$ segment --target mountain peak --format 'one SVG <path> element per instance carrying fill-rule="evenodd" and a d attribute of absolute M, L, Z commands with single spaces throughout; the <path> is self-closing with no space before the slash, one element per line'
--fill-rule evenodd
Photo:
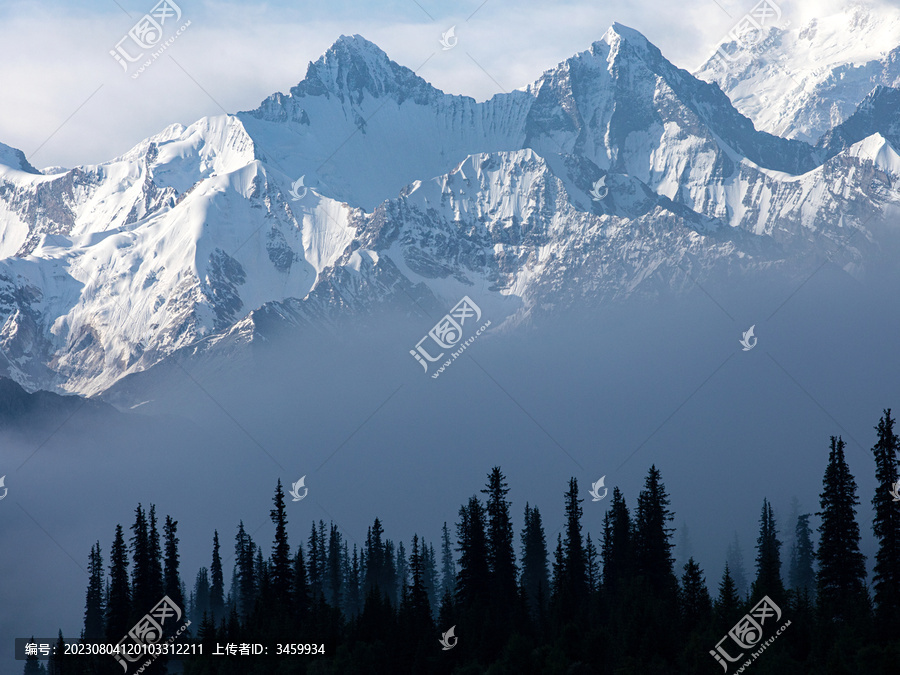
<path fill-rule="evenodd" d="M 606 36 L 615 35 L 622 39 L 624 39 L 634 43 L 637 45 L 648 45 L 650 44 L 646 37 L 637 30 L 616 22 L 614 22 L 608 30 Z"/>
<path fill-rule="evenodd" d="M 411 70 L 392 61 L 385 52 L 373 43 L 359 35 L 341 35 L 317 61 L 310 63 L 304 80 L 290 90 L 293 97 L 335 95 L 342 101 L 348 100 L 352 103 L 361 103 L 366 93 L 375 98 L 393 95 L 401 102 L 410 97 L 418 103 L 427 103 L 439 92 Z"/>
<path fill-rule="evenodd" d="M 0 143 L 0 166 L 6 166 L 18 171 L 36 174 L 42 173 L 34 168 L 27 160 L 25 155 L 22 151 L 7 145 Z"/>

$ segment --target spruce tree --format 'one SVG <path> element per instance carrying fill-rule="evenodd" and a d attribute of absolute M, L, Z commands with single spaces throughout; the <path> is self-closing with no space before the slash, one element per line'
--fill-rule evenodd
<path fill-rule="evenodd" d="M 603 562 L 602 581 L 605 594 L 610 598 L 615 597 L 633 569 L 632 544 L 632 523 L 626 503 L 617 486 L 613 491 L 610 507 L 604 516 L 601 549 L 601 554 Z"/>
<path fill-rule="evenodd" d="M 423 539 L 422 546 L 422 554 L 424 569 L 424 581 L 429 603 L 433 613 L 437 612 L 439 601 L 439 588 L 435 549 L 432 544 L 426 544 Z"/>
<path fill-rule="evenodd" d="M 306 617 L 310 604 L 310 600 L 307 570 L 304 560 L 302 547 L 298 546 L 293 568 L 292 599 L 293 612 L 295 619 L 302 622 Z"/>
<path fill-rule="evenodd" d="M 382 593 L 386 593 L 385 549 L 383 539 L 383 528 L 380 521 L 376 516 L 372 526 L 368 528 L 365 549 L 365 568 L 363 589 L 366 596 L 376 590 Z"/>
<path fill-rule="evenodd" d="M 760 520 L 760 529 L 757 541 L 757 552 L 756 563 L 757 575 L 752 588 L 752 597 L 755 601 L 764 596 L 768 596 L 781 607 L 785 599 L 785 594 L 783 582 L 781 578 L 781 566 L 780 549 L 783 543 L 778 539 L 777 527 L 772 506 L 765 498 L 764 500 Z"/>
<path fill-rule="evenodd" d="M 811 536 L 812 530 L 809 521 L 811 514 L 800 514 L 797 518 L 789 571 L 789 583 L 798 600 L 803 596 L 808 600 L 814 599 L 816 580 L 813 566 L 815 554 Z"/>
<path fill-rule="evenodd" d="M 563 610 L 568 611 L 581 604 L 587 593 L 587 568 L 586 555 L 583 541 L 581 520 L 583 511 L 581 505 L 582 499 L 578 499 L 578 488 L 577 479 L 572 477 L 569 482 L 569 486 L 565 496 L 565 536 L 563 540 L 564 558 L 562 593 Z"/>
<path fill-rule="evenodd" d="M 600 572 L 597 549 L 591 537 L 589 532 L 585 539 L 585 547 L 586 567 L 587 589 L 592 594 L 599 590 Z"/>
<path fill-rule="evenodd" d="M 193 593 L 193 610 L 191 614 L 192 622 L 199 625 L 203 617 L 210 614 L 210 603 L 211 591 L 208 570 L 206 567 L 201 567 L 198 572 L 195 581 Z"/>
<path fill-rule="evenodd" d="M 347 619 L 355 618 L 360 612 L 361 597 L 360 593 L 361 583 L 361 570 L 357 547 L 354 543 L 352 557 L 349 553 L 348 545 L 345 540 L 342 547 L 341 562 L 343 579 L 342 584 L 342 603 L 344 615 Z"/>
<path fill-rule="evenodd" d="M 237 588 L 236 607 L 240 615 L 245 618 L 249 617 L 253 609 L 257 595 L 258 583 L 254 562 L 255 544 L 245 530 L 242 521 L 240 521 L 238 532 L 235 538 L 235 559 Z"/>
<path fill-rule="evenodd" d="M 684 571 L 681 582 L 681 600 L 682 616 L 686 630 L 691 631 L 704 629 L 709 623 L 712 617 L 712 603 L 702 571 L 691 556 L 683 567 Z"/>
<path fill-rule="evenodd" d="M 487 552 L 487 538 L 485 530 L 485 510 L 478 498 L 473 495 L 466 505 L 460 508 L 457 526 L 457 535 L 459 559 L 456 587 L 456 598 L 460 605 L 467 606 L 479 605 L 487 598 L 490 591 L 490 577 Z"/>
<path fill-rule="evenodd" d="M 451 539 L 447 522 L 445 521 L 442 528 L 441 549 L 441 596 L 449 593 L 451 597 L 455 597 L 456 587 L 456 568 Z"/>
<path fill-rule="evenodd" d="M 749 589 L 749 584 L 744 564 L 744 558 L 737 531 L 735 531 L 733 540 L 728 546 L 726 550 L 726 562 L 730 570 L 738 594 L 742 599 L 747 597 Z"/>
<path fill-rule="evenodd" d="M 873 448 L 876 470 L 876 488 L 872 503 L 874 507 L 873 531 L 878 542 L 873 575 L 874 597 L 878 627 L 882 635 L 894 637 L 900 634 L 900 509 L 891 494 L 891 490 L 900 491 L 900 470 L 897 465 L 900 460 L 900 439 L 894 431 L 894 421 L 890 409 L 886 409 L 876 428 L 877 442 Z"/>
<path fill-rule="evenodd" d="M 668 509 L 670 502 L 659 472 L 653 464 L 648 472 L 644 487 L 639 495 L 635 517 L 633 550 L 636 570 L 650 585 L 651 590 L 655 593 L 663 593 L 670 595 L 677 591 L 677 580 L 674 575 L 671 537 L 674 530 L 667 525 L 674 519 L 674 514 Z"/>
<path fill-rule="evenodd" d="M 131 527 L 132 535 L 130 540 L 132 557 L 132 618 L 135 619 L 141 616 L 151 609 L 158 601 L 158 597 L 154 599 L 151 579 L 152 569 L 149 531 L 146 514 L 140 503 L 135 510 L 135 521 Z"/>
<path fill-rule="evenodd" d="M 409 561 L 409 570 L 410 582 L 408 586 L 404 611 L 408 622 L 407 626 L 411 629 L 416 631 L 419 635 L 428 636 L 432 634 L 434 630 L 431 608 L 428 599 L 425 584 L 425 577 L 424 562 L 419 544 L 418 536 L 414 534 Z"/>
<path fill-rule="evenodd" d="M 726 562 L 722 579 L 719 585 L 719 590 L 717 599 L 715 605 L 715 614 L 718 628 L 721 630 L 730 629 L 740 616 L 742 612 L 742 600 L 739 592 L 730 572 L 729 564 Z"/>
<path fill-rule="evenodd" d="M 817 588 L 817 603 L 822 619 L 844 623 L 860 616 L 866 611 L 868 598 L 865 583 L 865 559 L 859 548 L 860 532 L 856 517 L 856 508 L 859 504 L 856 483 L 846 462 L 844 452 L 845 445 L 841 438 L 832 437 L 828 463 L 823 480 L 823 491 L 820 495 L 821 512 L 816 514 L 821 517 L 819 546 L 816 556 L 818 561 Z"/>
<path fill-rule="evenodd" d="M 226 613 L 225 606 L 224 579 L 223 569 L 220 551 L 220 545 L 217 530 L 215 530 L 214 535 L 212 559 L 210 570 L 209 611 L 212 616 L 214 621 L 223 619 Z"/>
<path fill-rule="evenodd" d="M 164 575 L 165 593 L 179 608 L 184 608 L 184 600 L 179 570 L 179 561 L 178 546 L 179 540 L 176 535 L 177 531 L 177 522 L 167 515 L 164 526 L 165 548 Z"/>
<path fill-rule="evenodd" d="M 275 535 L 272 548 L 271 561 L 270 580 L 273 597 L 279 600 L 290 597 L 293 573 L 287 531 L 287 518 L 282 484 L 279 477 L 273 501 L 276 507 L 270 511 L 270 516 L 275 526 Z"/>
<path fill-rule="evenodd" d="M 492 604 L 500 611 L 508 611 L 514 607 L 517 590 L 517 568 L 514 547 L 514 532 L 510 512 L 511 504 L 506 497 L 509 491 L 506 479 L 499 466 L 494 466 L 488 476 L 487 484 L 481 492 L 486 495 L 487 535 L 488 562 L 492 595 Z"/>
<path fill-rule="evenodd" d="M 314 601 L 318 601 L 319 597 L 324 595 L 323 574 L 325 550 L 324 542 L 320 542 L 319 531 L 313 522 L 307 543 L 308 554 L 306 560 L 308 571 L 308 580 L 311 598 Z"/>
<path fill-rule="evenodd" d="M 87 641 L 102 641 L 105 634 L 104 574 L 103 563 L 99 542 L 96 542 L 91 551 L 88 566 L 89 582 L 86 595 L 83 638 Z"/>
<path fill-rule="evenodd" d="M 271 583 L 271 576 L 270 567 L 267 560 L 263 556 L 261 546 L 255 546 L 255 557 L 253 563 L 254 574 L 256 581 L 256 596 L 253 608 L 254 610 L 257 601 L 267 608 L 272 605 Z"/>
<path fill-rule="evenodd" d="M 545 608 L 540 605 L 548 597 L 550 588 L 549 583 L 548 558 L 546 540 L 540 512 L 537 507 L 531 508 L 527 502 L 525 506 L 524 525 L 521 533 L 522 551 L 522 571 L 520 581 L 521 587 L 526 599 L 533 618 L 537 618 Z"/>
<path fill-rule="evenodd" d="M 557 533 L 557 545 L 554 551 L 552 564 L 551 589 L 551 599 L 555 607 L 558 607 L 565 592 L 565 581 L 566 577 L 565 570 L 565 555 L 561 533 Z"/>
<path fill-rule="evenodd" d="M 330 604 L 336 608 L 342 607 L 344 602 L 344 582 L 347 566 L 346 553 L 347 547 L 337 526 L 331 523 L 328 544 L 328 549 L 326 567 L 326 586 Z"/>
<path fill-rule="evenodd" d="M 58 634 L 58 638 L 48 660 L 47 671 L 49 675 L 73 675 L 73 669 L 70 663 L 71 658 L 66 655 L 64 638 L 61 629 Z"/>
<path fill-rule="evenodd" d="M 383 575 L 384 577 L 383 587 L 385 595 L 389 600 L 394 608 L 396 605 L 396 600 L 399 596 L 400 589 L 398 585 L 397 567 L 395 560 L 395 550 L 393 541 L 387 538 L 384 543 Z"/>
<path fill-rule="evenodd" d="M 152 599 L 152 603 L 148 610 L 160 600 L 164 593 L 164 584 L 161 541 L 159 531 L 157 527 L 157 521 L 155 505 L 151 503 L 148 515 L 148 535 L 149 557 L 148 592 Z"/>
<path fill-rule="evenodd" d="M 117 525 L 113 544 L 110 555 L 110 580 L 106 611 L 106 635 L 107 641 L 116 644 L 125 637 L 128 631 L 134 625 L 131 621 L 132 612 L 131 591 L 128 572 L 128 550 L 126 545 L 122 525 Z"/>
<path fill-rule="evenodd" d="M 395 566 L 397 577 L 398 593 L 402 594 L 409 587 L 409 566 L 404 545 L 401 540 L 398 544 L 396 559 L 396 566 Z M 400 599 L 399 595 L 396 599 L 395 605 L 399 607 L 399 603 Z"/>
<path fill-rule="evenodd" d="M 26 656 L 24 670 L 24 675 L 47 675 L 46 669 L 37 656 L 33 654 Z M 29 642 L 31 643 L 35 643 L 34 637 L 32 636 Z"/>

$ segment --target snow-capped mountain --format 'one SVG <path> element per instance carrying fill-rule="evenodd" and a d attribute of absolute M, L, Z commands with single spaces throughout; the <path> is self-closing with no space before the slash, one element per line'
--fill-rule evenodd
<path fill-rule="evenodd" d="M 763 272 L 799 278 L 829 255 L 839 266 L 859 271 L 876 252 L 880 215 L 899 202 L 896 91 L 885 88 L 864 101 L 858 112 L 816 146 L 757 131 L 717 87 L 673 66 L 640 33 L 616 23 L 600 41 L 545 73 L 531 86 L 481 102 L 441 92 L 359 36 L 340 38 L 288 94 L 273 94 L 253 111 L 205 118 L 189 126 L 173 125 L 108 163 L 41 174 L 17 151 L 0 145 L 0 346 L 0 371 L 26 386 L 94 394 L 167 358 L 250 341 L 270 322 L 308 326 L 342 313 L 375 311 L 384 304 L 445 310 L 465 294 L 477 294 L 480 303 L 508 325 L 580 302 L 598 302 L 683 288 L 712 275 Z"/>
<path fill-rule="evenodd" d="M 877 86 L 900 87 L 900 7 L 886 3 L 852 2 L 841 12 L 801 23 L 783 15 L 784 28 L 769 27 L 764 39 L 757 44 L 739 45 L 731 40 L 718 46 L 727 59 L 715 54 L 694 74 L 699 78 L 719 85 L 740 112 L 753 120 L 757 128 L 782 137 L 814 143 L 831 128 L 843 122 L 854 113 L 859 102 Z"/>

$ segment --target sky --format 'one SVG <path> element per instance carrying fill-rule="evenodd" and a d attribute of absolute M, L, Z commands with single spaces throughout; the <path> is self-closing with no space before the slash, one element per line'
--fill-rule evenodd
<path fill-rule="evenodd" d="M 389 2 L 336 1 L 326 3 L 277 1 L 259 3 L 177 0 L 186 29 L 137 80 L 124 73 L 109 52 L 156 3 L 152 0 L 5 0 L 0 6 L 0 39 L 5 56 L 0 62 L 0 142 L 22 150 L 35 167 L 74 166 L 109 161 L 173 123 L 189 124 L 204 116 L 252 109 L 274 91 L 286 92 L 304 77 L 308 63 L 317 59 L 342 34 L 359 34 L 379 45 L 393 60 L 418 72 L 425 79 L 445 92 L 471 96 L 479 100 L 532 83 L 541 73 L 600 39 L 614 21 L 639 30 L 678 66 L 693 71 L 709 57 L 736 21 L 756 4 L 745 0 L 691 0 L 680 3 L 651 0 L 610 0 L 606 1 L 468 0 L 450 4 L 435 0 L 393 0 Z M 844 4 L 828 0 L 778 0 L 786 19 L 796 25 Z M 458 48 L 443 50 L 439 40 L 453 26 Z"/>
<path fill-rule="evenodd" d="M 137 500 L 181 519 L 185 581 L 208 561 L 211 529 L 218 528 L 229 548 L 236 521 L 245 517 L 259 542 L 272 541 L 267 515 L 275 479 L 287 483 L 309 473 L 312 498 L 292 511 L 291 542 L 303 538 L 310 516 L 336 520 L 354 541 L 362 541 L 371 516 L 384 516 L 391 537 L 408 541 L 414 531 L 436 540 L 441 522 L 453 522 L 460 502 L 479 488 L 492 464 L 502 464 L 509 473 L 517 530 L 524 501 L 538 503 L 546 515 L 549 541 L 562 525 L 561 490 L 576 471 L 583 486 L 604 474 L 608 486 L 621 485 L 632 508 L 649 464 L 659 464 L 673 496 L 678 525 L 689 525 L 695 550 L 713 589 L 722 569 L 725 542 L 739 530 L 749 570 L 761 498 L 774 499 L 781 519 L 795 495 L 805 510 L 815 510 L 829 435 L 843 433 L 852 441 L 849 456 L 866 510 L 875 488 L 868 452 L 880 410 L 897 394 L 894 350 L 882 336 L 897 334 L 900 316 L 875 310 L 891 300 L 821 282 L 824 273 L 805 286 L 771 325 L 758 324 L 759 350 L 740 353 L 736 326 L 725 324 L 708 299 L 617 321 L 604 315 L 595 330 L 561 330 L 512 348 L 500 341 L 479 343 L 478 357 L 518 398 L 471 364 L 458 366 L 444 388 L 427 387 L 403 346 L 421 335 L 421 325 L 402 340 L 380 338 L 387 350 L 311 352 L 287 369 L 279 357 L 253 381 L 203 381 L 223 404 L 195 413 L 219 435 L 201 427 L 173 440 L 182 427 L 159 417 L 156 437 L 140 427 L 127 433 L 93 428 L 52 438 L 11 488 L 9 506 L 24 495 L 5 531 L 17 545 L 0 550 L 1 605 L 19 609 L 0 614 L 0 635 L 79 630 L 87 549 L 98 540 L 107 552 L 115 523 L 127 520 Z M 250 4 L 180 1 L 187 28 L 161 59 L 133 81 L 108 53 L 155 1 L 3 2 L 0 6 L 0 142 L 17 147 L 39 168 L 107 161 L 172 123 L 189 124 L 200 117 L 255 108 L 270 93 L 289 90 L 339 35 L 360 33 L 443 91 L 483 99 L 524 85 L 600 37 L 614 21 L 642 31 L 675 65 L 694 70 L 753 3 L 735 0 L 563 2 L 477 0 L 448 6 L 436 0 Z M 784 299 L 738 289 L 750 308 L 735 313 L 743 329 Z M 795 25 L 829 10 L 830 0 L 784 2 L 783 13 Z M 233 409 L 250 433 L 274 450 L 289 470 L 278 472 L 234 426 Z M 199 406 L 193 380 L 170 394 L 166 415 Z M 367 426 L 359 425 L 398 383 L 406 388 Z M 602 521 L 600 505 L 586 504 L 585 528 L 596 537 Z M 438 39 L 454 25 L 459 48 L 443 51 Z M 707 387 L 702 379 L 733 353 L 738 354 Z M 305 448 L 339 449 L 327 465 Z M 25 458 L 35 447 L 27 442 L 10 453 Z M 864 546 L 871 563 L 872 541 L 866 522 Z M 0 662 L 8 658 L 9 642 L 0 643 Z M 426 507 L 412 510 L 400 495 Z M 574 465 L 559 453 L 571 449 Z"/>

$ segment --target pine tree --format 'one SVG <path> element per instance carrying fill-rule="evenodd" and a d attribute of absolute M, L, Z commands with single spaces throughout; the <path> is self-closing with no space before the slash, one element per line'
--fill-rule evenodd
<path fill-rule="evenodd" d="M 822 519 L 819 529 L 820 539 L 816 557 L 819 564 L 817 579 L 817 599 L 821 617 L 840 623 L 846 622 L 865 613 L 868 599 L 865 584 L 865 559 L 859 548 L 860 532 L 856 517 L 856 507 L 859 503 L 856 483 L 845 460 L 844 451 L 845 445 L 841 438 L 832 437 L 828 464 L 823 481 L 823 491 L 820 495 L 821 512 L 816 514 Z"/>
<path fill-rule="evenodd" d="M 224 618 L 226 613 L 225 606 L 224 581 L 223 569 L 220 552 L 220 545 L 217 530 L 215 530 L 214 535 L 212 559 L 210 570 L 211 580 L 209 594 L 209 610 L 214 621 Z"/>
<path fill-rule="evenodd" d="M 891 494 L 891 490 L 900 490 L 900 467 L 900 439 L 894 432 L 894 421 L 890 409 L 886 409 L 876 428 L 877 440 L 873 450 L 876 468 L 876 489 L 872 503 L 874 507 L 873 531 L 878 541 L 878 548 L 875 558 L 873 581 L 877 623 L 882 635 L 895 637 L 900 634 L 900 511 Z"/>
<path fill-rule="evenodd" d="M 271 559 L 271 574 L 270 583 L 273 596 L 279 600 L 290 596 L 291 592 L 293 571 L 287 532 L 287 518 L 282 484 L 279 477 L 273 501 L 276 507 L 270 511 L 270 516 L 275 526 L 275 535 L 273 543 Z"/>
<path fill-rule="evenodd" d="M 668 509 L 670 502 L 661 479 L 661 474 L 653 464 L 648 473 L 643 490 L 639 494 L 635 518 L 633 547 L 636 571 L 645 578 L 653 592 L 670 594 L 677 591 L 677 580 L 674 575 L 671 536 L 674 529 L 667 526 L 674 518 L 674 514 Z"/>
<path fill-rule="evenodd" d="M 683 568 L 684 572 L 681 582 L 681 600 L 682 616 L 686 630 L 691 631 L 702 629 L 706 627 L 712 618 L 712 604 L 703 573 L 691 556 Z"/>
<path fill-rule="evenodd" d="M 815 555 L 811 537 L 812 530 L 809 524 L 810 514 L 802 514 L 797 516 L 794 539 L 794 545 L 791 552 L 791 558 L 789 572 L 789 582 L 792 590 L 799 599 L 803 595 L 809 600 L 814 599 L 816 581 L 813 563 Z"/>
<path fill-rule="evenodd" d="M 488 480 L 485 487 L 481 492 L 486 495 L 488 565 L 490 574 L 492 604 L 498 611 L 507 612 L 514 608 L 517 591 L 517 568 L 514 547 L 514 532 L 510 512 L 511 505 L 506 496 L 509 491 L 506 479 L 499 466 L 494 466 L 488 476 Z"/>
<path fill-rule="evenodd" d="M 456 566 L 448 526 L 445 520 L 442 528 L 441 549 L 442 553 L 441 558 L 441 597 L 449 593 L 451 597 L 455 597 L 456 589 Z"/>
<path fill-rule="evenodd" d="M 603 587 L 607 597 L 614 598 L 619 592 L 620 588 L 631 573 L 633 567 L 632 548 L 632 523 L 626 503 L 618 487 L 613 490 L 612 500 L 609 509 L 604 516 L 601 554 L 603 562 L 602 581 Z"/>
<path fill-rule="evenodd" d="M 177 522 L 167 515 L 164 526 L 165 546 L 164 577 L 165 588 L 163 592 L 180 608 L 184 608 L 184 599 L 181 588 L 181 581 L 179 571 L 179 562 L 177 530 Z"/>
<path fill-rule="evenodd" d="M 457 526 L 457 549 L 460 554 L 456 586 L 456 598 L 461 605 L 467 606 L 480 605 L 483 600 L 487 598 L 490 591 L 490 581 L 487 552 L 487 539 L 485 529 L 485 510 L 478 498 L 473 495 L 466 505 L 460 508 Z"/>
<path fill-rule="evenodd" d="M 124 537 L 122 525 L 117 525 L 113 544 L 110 555 L 110 580 L 106 611 L 106 640 L 116 645 L 124 637 L 132 626 L 131 618 L 132 612 L 131 591 L 128 572 L 128 552 Z"/>
<path fill-rule="evenodd" d="M 772 506 L 765 498 L 764 500 L 760 520 L 760 530 L 757 542 L 757 552 L 756 563 L 757 575 L 752 587 L 752 595 L 755 600 L 767 595 L 780 606 L 784 602 L 785 592 L 781 576 L 781 565 L 780 550 L 782 543 L 778 538 L 777 527 Z"/>
<path fill-rule="evenodd" d="M 533 617 L 538 618 L 544 609 L 540 604 L 546 599 L 550 589 L 547 556 L 547 549 L 546 540 L 540 513 L 537 507 L 531 508 L 526 502 L 524 518 L 524 526 L 521 533 L 522 551 L 522 570 L 520 584 Z"/>
<path fill-rule="evenodd" d="M 99 542 L 96 542 L 91 550 L 88 567 L 89 581 L 86 596 L 83 638 L 87 641 L 102 641 L 105 633 L 104 573 L 103 564 Z"/>

